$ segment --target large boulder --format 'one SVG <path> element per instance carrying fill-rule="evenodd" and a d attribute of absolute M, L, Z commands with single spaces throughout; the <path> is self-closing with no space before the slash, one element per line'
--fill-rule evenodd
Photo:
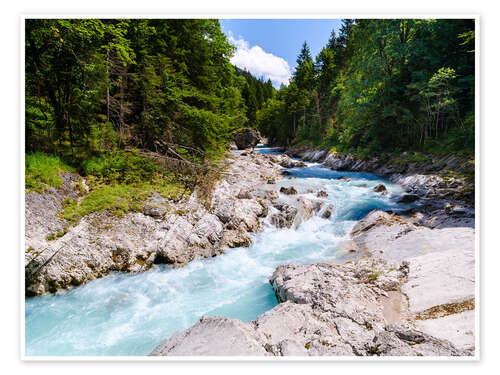
<path fill-rule="evenodd" d="M 287 204 L 276 204 L 274 207 L 281 211 L 270 216 L 270 223 L 278 228 L 290 228 L 292 225 L 297 214 L 298 210 L 294 207 Z"/>
<path fill-rule="evenodd" d="M 30 296 L 43 294 L 48 292 L 53 293 L 71 286 L 77 286 L 89 281 L 106 275 L 113 271 L 132 272 L 144 271 L 152 267 L 155 254 L 156 232 L 157 227 L 153 218 L 139 213 L 129 213 L 120 218 L 112 217 L 103 212 L 91 214 L 82 219 L 78 225 L 69 229 L 67 233 L 46 245 L 35 253 L 25 265 L 26 295 Z"/>
<path fill-rule="evenodd" d="M 270 280 L 280 304 L 258 317 L 255 321 L 244 323 L 236 319 L 220 318 L 203 318 L 190 329 L 177 333 L 159 345 L 150 355 L 239 355 L 312 356 L 470 356 L 470 352 L 459 349 L 445 339 L 437 338 L 422 331 L 406 320 L 406 316 L 402 312 L 406 299 L 397 289 L 403 276 L 401 271 L 384 262 L 366 259 L 352 264 L 340 265 L 326 262 L 314 265 L 287 265 L 278 267 Z"/>
<path fill-rule="evenodd" d="M 161 343 L 150 355 L 153 356 L 172 356 L 195 355 L 215 356 L 240 355 L 264 356 L 268 354 L 261 343 L 262 340 L 252 327 L 237 319 L 233 319 L 217 317 L 203 317 L 199 322 L 189 329 L 185 331 L 175 333 L 171 338 Z"/>
<path fill-rule="evenodd" d="M 459 252 L 474 248 L 474 228 L 457 227 L 438 229 L 431 229 L 421 226 L 416 226 L 410 221 L 401 216 L 377 210 L 374 210 L 354 226 L 350 234 L 352 239 L 360 251 L 369 253 L 375 256 L 380 256 L 390 260 L 400 262 L 409 258 L 435 252 L 454 251 Z"/>
<path fill-rule="evenodd" d="M 405 263 L 409 270 L 407 281 L 402 288 L 403 292 L 408 296 L 409 308 L 411 313 L 422 319 L 437 318 L 450 313 L 468 310 L 474 307 L 475 287 L 475 260 L 474 246 L 455 247 L 446 251 L 437 251 L 407 259 Z"/>
<path fill-rule="evenodd" d="M 373 188 L 374 193 L 375 192 L 382 193 L 387 191 L 387 190 L 384 184 L 379 184 Z"/>
<path fill-rule="evenodd" d="M 299 196 L 296 200 L 297 208 L 297 214 L 294 219 L 293 226 L 296 230 L 302 223 L 312 218 L 314 214 L 314 206 L 311 200 L 308 199 L 303 196 Z"/>
<path fill-rule="evenodd" d="M 234 134 L 234 141 L 238 149 L 241 150 L 256 146 L 260 142 L 261 136 L 257 130 L 249 128 L 245 128 L 238 131 Z"/>
<path fill-rule="evenodd" d="M 297 190 L 292 186 L 290 187 L 281 187 L 279 191 L 284 194 L 288 195 L 292 195 L 297 194 Z"/>
<path fill-rule="evenodd" d="M 283 155 L 280 156 L 278 162 L 281 167 L 286 168 L 292 168 L 296 166 L 296 165 L 288 155 L 283 154 Z"/>
<path fill-rule="evenodd" d="M 324 190 L 319 190 L 316 194 L 317 197 L 322 198 L 328 197 L 328 193 Z"/>
<path fill-rule="evenodd" d="M 226 230 L 223 235 L 221 246 L 226 246 L 230 248 L 243 247 L 249 247 L 251 244 L 251 239 L 244 229 L 239 228 L 237 229 Z"/>

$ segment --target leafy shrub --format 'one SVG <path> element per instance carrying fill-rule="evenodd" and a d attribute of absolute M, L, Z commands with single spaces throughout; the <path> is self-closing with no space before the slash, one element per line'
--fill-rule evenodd
<path fill-rule="evenodd" d="M 85 160 L 82 164 L 82 168 L 85 175 L 90 175 L 95 176 L 109 183 L 115 182 L 122 183 L 137 183 L 151 180 L 155 174 L 162 173 L 163 169 L 149 159 L 141 156 L 135 152 L 121 151 L 117 153 L 98 156 Z"/>

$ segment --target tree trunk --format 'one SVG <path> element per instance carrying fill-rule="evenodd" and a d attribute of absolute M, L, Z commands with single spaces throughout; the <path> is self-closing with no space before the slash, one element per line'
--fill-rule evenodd
<path fill-rule="evenodd" d="M 110 122 L 110 92 L 109 88 L 110 84 L 109 71 L 109 49 L 107 52 L 107 63 L 106 67 L 107 79 L 106 93 L 107 113 L 107 121 Z"/>

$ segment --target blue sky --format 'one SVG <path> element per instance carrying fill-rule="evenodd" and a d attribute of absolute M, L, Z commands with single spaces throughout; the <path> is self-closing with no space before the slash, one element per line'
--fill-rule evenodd
<path fill-rule="evenodd" d="M 333 28 L 337 32 L 342 21 L 338 19 L 221 19 L 220 21 L 223 31 L 237 48 L 235 55 L 231 60 L 236 66 L 246 69 L 258 77 L 262 75 L 272 80 L 275 87 L 279 87 L 282 82 L 286 84 L 296 65 L 296 59 L 304 40 L 309 44 L 313 58 L 325 46 Z"/>

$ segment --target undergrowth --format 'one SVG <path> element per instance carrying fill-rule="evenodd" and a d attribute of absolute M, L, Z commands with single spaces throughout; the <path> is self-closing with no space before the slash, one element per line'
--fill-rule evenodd
<path fill-rule="evenodd" d="M 73 224 L 79 221 L 82 217 L 95 212 L 106 211 L 112 215 L 121 216 L 128 212 L 138 212 L 142 211 L 151 194 L 155 192 L 166 198 L 174 200 L 178 200 L 185 191 L 184 186 L 177 182 L 158 176 L 150 182 L 143 182 L 130 184 L 118 183 L 108 185 L 94 183 L 94 188 L 79 203 L 75 200 L 66 201 L 64 207 L 59 216 Z"/>
<path fill-rule="evenodd" d="M 65 198 L 62 202 L 63 209 L 58 215 L 72 224 L 76 223 L 84 216 L 94 212 L 107 211 L 111 214 L 120 216 L 127 212 L 136 211 L 141 211 L 154 192 L 168 199 L 177 200 L 181 198 L 183 194 L 190 193 L 190 189 L 178 177 L 158 164 L 134 151 L 119 151 L 114 153 L 103 154 L 96 156 L 74 160 L 75 167 L 68 165 L 59 157 L 40 152 L 26 154 L 26 164 L 25 175 L 27 192 L 37 191 L 41 193 L 50 186 L 61 189 L 63 182 L 62 178 L 58 176 L 62 171 L 73 172 L 78 172 L 84 176 L 87 184 L 90 188 L 88 195 L 80 184 L 75 185 L 80 199 Z M 58 234 L 52 234 L 50 240 L 58 238 Z"/>
<path fill-rule="evenodd" d="M 74 172 L 75 168 L 65 163 L 60 157 L 43 153 L 44 152 L 36 152 L 25 155 L 25 187 L 29 192 L 34 191 L 41 193 L 49 187 L 62 188 L 63 180 L 58 176 L 62 172 Z"/>

